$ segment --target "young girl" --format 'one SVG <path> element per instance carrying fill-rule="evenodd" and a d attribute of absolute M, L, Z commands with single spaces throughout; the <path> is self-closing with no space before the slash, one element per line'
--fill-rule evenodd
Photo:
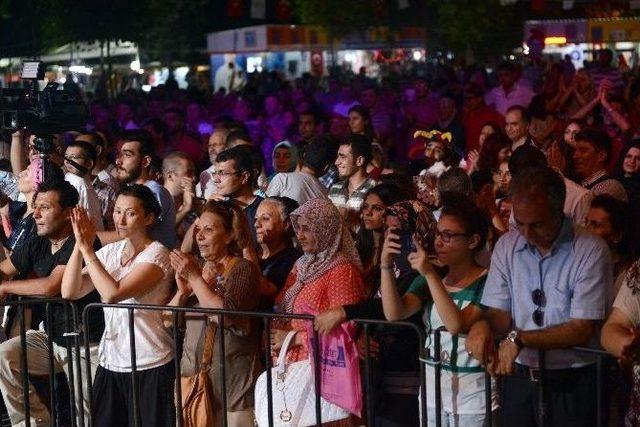
<path fill-rule="evenodd" d="M 480 302 L 487 271 L 475 262 L 475 253 L 484 247 L 487 234 L 487 225 L 480 210 L 467 200 L 453 198 L 444 206 L 436 229 L 435 250 L 439 263 L 448 268 L 448 273 L 441 279 L 428 258 L 426 250 L 415 244 L 417 250 L 407 257 L 411 267 L 420 274 L 402 297 L 397 290 L 391 264 L 394 256 L 399 255 L 401 246 L 398 234 L 393 230 L 389 230 L 383 247 L 381 263 L 382 274 L 381 292 L 385 317 L 389 320 L 400 320 L 409 317 L 424 308 L 423 318 L 428 333 L 443 327 L 447 329 L 440 334 L 441 353 L 434 356 L 434 337 L 430 334 L 426 345 L 431 357 L 438 357 L 442 362 L 441 380 L 442 412 L 443 425 L 466 426 L 483 426 L 486 417 L 485 408 L 485 372 L 478 362 L 470 357 L 465 350 L 465 338 L 458 334 L 464 334 L 481 315 Z M 426 366 L 428 425 L 435 425 L 435 373 L 432 366 Z M 494 392 L 492 405 L 494 410 L 497 406 L 497 398 Z"/>

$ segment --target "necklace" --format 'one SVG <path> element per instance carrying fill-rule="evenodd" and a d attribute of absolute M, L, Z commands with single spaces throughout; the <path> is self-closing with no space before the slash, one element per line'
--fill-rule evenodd
<path fill-rule="evenodd" d="M 56 251 L 65 243 L 69 236 L 67 236 L 58 240 L 50 239 L 52 253 Z"/>

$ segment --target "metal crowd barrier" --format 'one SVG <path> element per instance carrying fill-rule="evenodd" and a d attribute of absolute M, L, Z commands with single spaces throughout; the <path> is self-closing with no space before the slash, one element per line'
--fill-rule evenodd
<path fill-rule="evenodd" d="M 422 361 L 435 367 L 435 411 L 436 427 L 441 427 L 442 422 L 441 417 L 442 410 L 441 383 L 442 360 L 440 359 L 441 349 L 441 333 L 447 330 L 445 328 L 440 328 L 430 332 L 434 337 L 434 355 Z M 594 427 L 603 427 L 603 410 L 604 406 L 603 397 L 604 378 L 603 373 L 603 360 L 612 357 L 602 349 L 585 347 L 573 347 L 571 350 L 583 353 L 592 354 L 596 356 L 596 388 L 597 394 L 596 398 L 597 406 L 596 411 L 597 417 Z M 545 351 L 540 350 L 539 353 L 539 360 L 540 378 L 537 383 L 538 389 L 538 427 L 545 427 L 548 425 L 547 414 L 547 392 L 546 378 L 549 371 L 545 365 Z M 485 421 L 485 427 L 493 426 L 492 397 L 492 392 L 491 377 L 485 369 L 485 412 L 487 417 Z M 423 409 L 423 414 L 427 413 Z M 420 405 L 424 405 L 423 401 Z"/>
<path fill-rule="evenodd" d="M 51 326 L 53 319 L 51 305 L 63 305 L 65 310 L 65 330 L 67 358 L 69 364 L 68 375 L 70 415 L 70 421 L 73 427 L 77 425 L 76 415 L 81 425 L 84 423 L 84 414 L 80 403 L 80 412 L 76 414 L 76 402 L 83 402 L 83 391 L 81 386 L 77 392 L 78 396 L 76 396 L 76 384 L 74 364 L 81 367 L 80 358 L 80 343 L 76 338 L 81 334 L 74 332 L 76 328 L 69 325 L 69 312 L 75 325 L 79 325 L 77 308 L 70 302 L 61 298 L 42 298 L 32 299 L 22 298 L 15 301 L 10 301 L 0 304 L 6 309 L 10 307 L 16 307 L 21 347 L 20 356 L 20 369 L 22 376 L 24 413 L 25 417 L 25 423 L 27 427 L 31 426 L 29 396 L 30 378 L 28 366 L 28 355 L 26 342 L 27 332 L 25 313 L 27 306 L 45 306 L 45 331 L 48 337 L 47 345 L 49 362 L 48 366 L 49 400 L 51 423 L 55 425 L 57 416 L 55 384 L 56 379 L 55 364 L 53 352 L 53 339 L 51 333 Z M 82 385 L 82 376 L 77 380 Z"/>
<path fill-rule="evenodd" d="M 265 336 L 270 337 L 271 322 L 277 319 L 313 321 L 315 316 L 265 313 L 202 308 L 172 307 L 154 305 L 132 304 L 104 304 L 94 303 L 86 306 L 82 315 L 83 319 L 84 331 L 88 331 L 88 312 L 100 308 L 114 308 L 128 311 L 128 324 L 130 337 L 132 373 L 131 378 L 134 392 L 132 405 L 134 413 L 134 426 L 140 426 L 139 399 L 137 392 L 137 368 L 135 350 L 134 316 L 136 310 L 147 310 L 171 312 L 173 318 L 174 350 L 174 364 L 176 380 L 175 387 L 176 395 L 181 397 L 180 370 L 180 363 L 181 353 L 178 349 L 179 345 L 177 325 L 179 313 L 198 313 L 218 316 L 218 322 L 220 329 L 224 328 L 225 316 L 243 316 L 262 319 Z M 403 322 L 391 322 L 375 320 L 356 319 L 355 322 L 362 324 L 366 343 L 365 374 L 367 378 L 367 389 L 372 390 L 371 370 L 369 354 L 370 330 L 371 326 L 381 324 L 401 328 L 410 328 L 417 333 L 419 348 L 419 355 L 423 355 L 424 334 L 421 328 L 413 323 Z M 315 396 L 316 426 L 322 426 L 320 397 L 321 393 L 318 339 L 318 333 L 314 331 L 314 337 L 311 350 L 314 354 L 315 388 Z M 265 363 L 267 386 L 269 427 L 273 426 L 273 396 L 271 376 L 271 353 L 269 341 L 265 341 Z M 227 411 L 225 351 L 224 338 L 218 346 L 222 383 L 222 403 L 223 427 L 227 427 Z M 371 397 L 372 393 L 368 393 L 367 412 L 368 425 L 373 425 L 374 407 Z M 88 337 L 85 332 L 86 372 L 87 378 L 91 378 Z M 176 402 L 176 417 L 177 425 L 182 427 L 183 423 L 182 417 L 181 402 Z M 421 388 L 425 391 L 425 382 L 424 367 L 420 364 Z M 89 385 L 89 401 L 92 405 L 92 389 L 90 380 Z M 423 413 L 426 413 L 426 401 L 423 397 L 422 402 Z M 421 425 L 426 427 L 426 418 Z"/>
<path fill-rule="evenodd" d="M 180 360 L 182 355 L 177 325 L 180 313 L 197 313 L 218 316 L 220 328 L 224 328 L 225 316 L 243 316 L 261 319 L 265 335 L 269 338 L 272 321 L 276 319 L 313 321 L 314 316 L 249 312 L 201 308 L 173 307 L 136 304 L 104 304 L 94 303 L 87 306 L 82 314 L 82 327 L 80 331 L 69 326 L 69 315 L 65 316 L 66 346 L 69 368 L 70 421 L 72 426 L 92 425 L 92 419 L 86 420 L 82 409 L 83 393 L 82 387 L 76 387 L 76 383 L 82 383 L 79 336 L 83 334 L 86 363 L 85 376 L 89 393 L 88 402 L 92 409 L 92 380 L 88 333 L 88 319 L 90 311 L 108 307 L 128 311 L 128 324 L 130 336 L 133 396 L 134 426 L 140 426 L 139 397 L 137 391 L 137 374 L 134 319 L 136 310 L 148 310 L 170 312 L 173 322 L 175 387 L 176 395 L 181 397 Z M 425 354 L 425 335 L 422 327 L 413 323 L 363 319 L 354 319 L 363 329 L 367 354 L 364 360 L 364 371 L 367 390 L 373 390 L 370 353 L 371 327 L 381 325 L 412 329 L 418 338 L 418 354 L 420 358 L 420 386 L 423 394 L 419 402 L 422 415 L 421 427 L 427 426 L 427 400 L 425 378 L 425 363 L 433 365 L 435 374 L 435 425 L 441 427 L 442 401 L 441 383 L 442 363 L 440 357 L 442 328 L 430 332 L 434 337 L 433 347 L 434 351 L 428 358 Z M 25 424 L 30 427 L 28 356 L 26 342 L 25 307 L 29 305 L 46 305 L 49 364 L 49 399 L 52 424 L 56 424 L 55 379 L 55 367 L 52 337 L 49 330 L 52 322 L 51 305 L 63 304 L 67 315 L 70 309 L 72 322 L 79 326 L 77 309 L 71 302 L 58 298 L 26 299 L 4 303 L 5 307 L 17 306 L 17 318 L 20 328 L 21 351 L 20 358 L 23 388 Z M 596 371 L 597 381 L 597 419 L 595 425 L 599 427 L 603 426 L 603 359 L 610 357 L 603 350 L 576 346 L 575 351 L 590 353 L 597 355 Z M 544 364 L 544 352 L 540 352 L 540 379 L 538 383 L 539 427 L 546 427 L 547 403 L 545 378 L 547 374 Z M 320 375 L 318 333 L 314 332 L 311 350 L 315 356 L 314 361 L 316 401 L 316 426 L 321 426 Z M 271 352 L 267 339 L 264 347 L 268 403 L 269 425 L 273 427 L 273 396 L 271 376 Z M 220 340 L 218 350 L 221 363 L 223 426 L 227 427 L 227 407 L 224 340 Z M 490 376 L 485 371 L 485 406 L 487 417 L 485 426 L 493 426 Z M 367 425 L 372 425 L 375 414 L 373 393 L 365 393 Z M 181 400 L 176 404 L 176 421 L 178 426 L 183 427 Z M 77 401 L 81 410 L 76 414 Z M 79 381 L 74 378 L 77 372 L 80 376 Z M 79 367 L 76 372 L 74 364 Z"/>

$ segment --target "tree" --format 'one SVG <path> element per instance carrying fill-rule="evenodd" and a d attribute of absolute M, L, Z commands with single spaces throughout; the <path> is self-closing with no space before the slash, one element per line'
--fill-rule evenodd
<path fill-rule="evenodd" d="M 521 43 L 522 20 L 518 18 L 515 8 L 502 6 L 498 0 L 465 0 L 447 1 L 431 0 L 431 6 L 437 16 L 437 26 L 432 31 L 444 49 L 450 50 L 458 54 L 467 54 L 471 53 L 481 56 L 492 53 L 503 53 Z"/>

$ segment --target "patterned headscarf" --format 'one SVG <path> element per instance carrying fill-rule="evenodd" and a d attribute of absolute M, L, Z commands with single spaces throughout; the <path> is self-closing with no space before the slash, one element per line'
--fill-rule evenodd
<path fill-rule="evenodd" d="M 409 234 L 415 237 L 418 244 L 430 255 L 434 254 L 434 249 L 435 233 L 437 224 L 434 217 L 425 204 L 417 200 L 408 200 L 395 203 L 386 209 L 385 215 L 397 217 L 399 221 L 400 232 Z M 404 247 L 400 255 L 395 257 L 394 264 L 397 279 L 402 280 L 406 277 L 414 274 L 407 257 L 409 254 Z"/>
<path fill-rule="evenodd" d="M 640 259 L 631 265 L 626 271 L 624 280 L 624 284 L 632 290 L 633 295 L 640 293 Z"/>
<path fill-rule="evenodd" d="M 396 203 L 387 208 L 385 215 L 397 217 L 400 222 L 400 226 L 401 230 L 414 234 L 417 241 L 425 250 L 428 253 L 433 253 L 436 227 L 436 221 L 426 205 L 418 200 L 409 200 Z"/>
<path fill-rule="evenodd" d="M 296 281 L 285 293 L 281 306 L 281 310 L 287 313 L 292 313 L 295 299 L 305 284 L 315 280 L 336 266 L 347 263 L 351 263 L 361 269 L 361 263 L 355 245 L 348 229 L 335 206 L 328 199 L 312 199 L 305 203 L 291 214 L 291 219 L 293 227 L 297 232 L 300 219 L 304 218 L 309 225 L 310 231 L 316 239 L 317 247 L 317 253 L 304 253 L 296 262 L 294 266 L 296 273 Z"/>

